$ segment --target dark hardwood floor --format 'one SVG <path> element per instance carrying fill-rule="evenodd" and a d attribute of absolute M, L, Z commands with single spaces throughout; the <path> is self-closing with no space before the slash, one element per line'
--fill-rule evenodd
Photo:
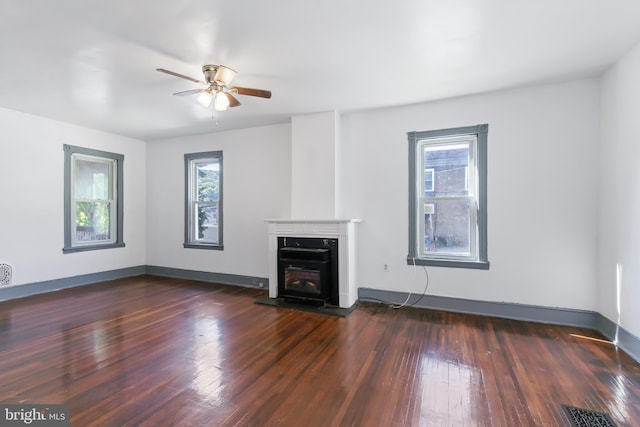
<path fill-rule="evenodd" d="M 560 404 L 608 413 L 618 425 L 640 426 L 640 365 L 610 344 L 578 337 L 570 334 L 604 338 L 589 330 L 411 308 L 395 310 L 383 305 L 363 303 L 346 318 L 253 304 L 265 291 L 151 276 L 141 276 L 0 303 L 0 403 L 47 404 L 68 403 L 72 426 L 421 426 L 570 426 Z"/>

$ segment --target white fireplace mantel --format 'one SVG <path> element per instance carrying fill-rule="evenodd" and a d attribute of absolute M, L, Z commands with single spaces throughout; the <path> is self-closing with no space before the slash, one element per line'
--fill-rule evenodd
<path fill-rule="evenodd" d="M 362 221 L 357 219 L 311 219 L 307 220 L 295 219 L 268 219 L 269 247 L 269 298 L 277 298 L 278 294 L 277 237 L 338 238 L 338 271 L 339 293 L 339 307 L 348 308 L 354 305 L 357 300 L 356 257 L 356 224 Z"/>

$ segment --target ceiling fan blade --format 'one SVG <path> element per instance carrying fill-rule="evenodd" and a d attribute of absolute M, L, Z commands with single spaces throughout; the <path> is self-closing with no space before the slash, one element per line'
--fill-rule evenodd
<path fill-rule="evenodd" d="M 183 96 L 196 94 L 199 93 L 207 91 L 206 87 L 202 89 L 196 89 L 183 91 L 175 93 L 172 94 L 174 95 Z"/>
<path fill-rule="evenodd" d="M 258 97 L 267 98 L 271 98 L 271 91 L 267 90 L 247 88 L 245 87 L 235 87 L 235 86 L 230 88 L 230 91 L 242 95 L 254 96 Z"/>
<path fill-rule="evenodd" d="M 234 96 L 227 92 L 224 92 L 224 93 L 229 101 L 229 107 L 233 107 L 240 106 L 241 104 Z"/>
<path fill-rule="evenodd" d="M 157 69 L 157 71 L 171 75 L 177 77 L 185 79 L 193 82 L 198 83 L 205 85 L 207 84 L 204 82 L 191 77 L 187 76 L 168 70 L 160 68 Z"/>

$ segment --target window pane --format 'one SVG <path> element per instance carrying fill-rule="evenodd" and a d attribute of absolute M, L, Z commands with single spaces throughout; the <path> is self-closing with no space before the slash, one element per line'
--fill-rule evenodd
<path fill-rule="evenodd" d="M 87 199 L 92 200 L 97 199 L 106 200 L 110 199 L 110 185 L 111 167 L 110 163 L 89 160 L 87 159 L 75 159 L 74 168 L 74 199 Z"/>
<path fill-rule="evenodd" d="M 450 144 L 444 145 L 423 146 L 424 166 L 425 173 L 424 177 L 425 185 L 425 190 L 424 197 L 437 197 L 468 196 L 468 185 L 467 172 L 469 164 L 469 144 Z M 432 185 L 432 191 L 428 191 L 427 183 L 429 176 L 433 180 Z"/>
<path fill-rule="evenodd" d="M 439 200 L 424 204 L 424 254 L 435 254 L 470 255 L 470 200 Z"/>
<path fill-rule="evenodd" d="M 197 216 L 195 219 L 195 229 L 197 236 L 196 240 L 198 240 L 209 243 L 218 243 L 219 240 L 218 235 L 218 203 L 195 203 L 195 211 L 197 212 Z"/>
<path fill-rule="evenodd" d="M 111 213 L 111 203 L 107 202 L 76 202 L 76 242 L 83 242 L 109 240 L 111 239 L 110 231 L 111 227 L 110 221 Z"/>
<path fill-rule="evenodd" d="M 217 161 L 215 162 L 199 163 L 196 165 L 197 171 L 197 200 L 202 201 L 219 201 L 219 165 Z"/>
<path fill-rule="evenodd" d="M 425 168 L 424 171 L 424 180 L 423 178 L 425 197 L 426 197 L 428 192 L 433 192 L 434 190 L 434 169 L 432 168 Z"/>

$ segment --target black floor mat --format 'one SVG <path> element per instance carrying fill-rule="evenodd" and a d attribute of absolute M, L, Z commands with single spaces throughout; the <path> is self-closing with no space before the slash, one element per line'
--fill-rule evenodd
<path fill-rule="evenodd" d="M 617 427 L 616 425 L 608 414 L 570 406 L 561 405 L 567 415 L 573 426 L 578 427 Z"/>
<path fill-rule="evenodd" d="M 352 312 L 356 305 L 350 308 L 343 308 L 327 305 L 319 307 L 302 303 L 297 303 L 276 298 L 262 298 L 255 301 L 256 304 L 267 305 L 277 307 L 297 310 L 332 315 L 341 317 L 345 317 Z"/>

